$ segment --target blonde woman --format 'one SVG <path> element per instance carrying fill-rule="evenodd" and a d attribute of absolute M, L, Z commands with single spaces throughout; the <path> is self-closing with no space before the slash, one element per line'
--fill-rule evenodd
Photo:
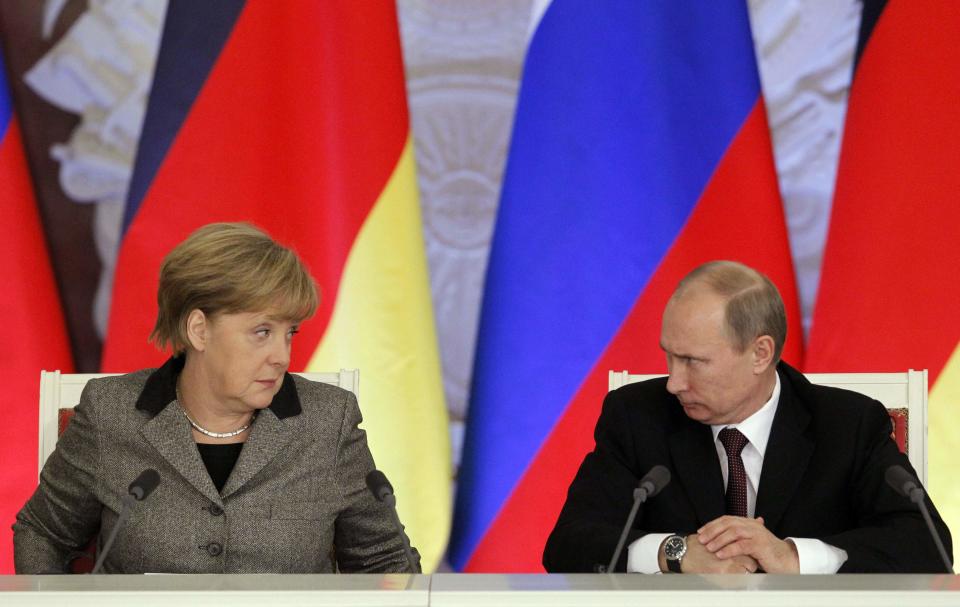
<path fill-rule="evenodd" d="M 68 427 L 42 471 L 38 489 L 19 513 L 14 528 L 15 566 L 18 573 L 67 572 L 71 555 L 97 536 L 99 546 L 115 525 L 130 482 L 148 467 L 157 470 L 162 480 L 148 501 L 131 510 L 103 564 L 103 571 L 119 573 L 153 572 L 208 573 L 274 572 L 279 573 L 410 571 L 401 538 L 392 524 L 390 511 L 369 493 L 364 478 L 374 467 L 353 393 L 287 374 L 292 342 L 301 322 L 313 315 L 319 300 L 313 280 L 295 253 L 252 225 L 223 223 L 203 226 L 170 252 L 162 265 L 158 292 L 159 314 L 151 339 L 160 347 L 170 346 L 174 355 L 160 368 L 89 381 Z"/>

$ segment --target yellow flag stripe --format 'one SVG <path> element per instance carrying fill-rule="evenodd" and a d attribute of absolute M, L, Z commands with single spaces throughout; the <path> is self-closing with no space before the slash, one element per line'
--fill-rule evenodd
<path fill-rule="evenodd" d="M 443 557 L 451 520 L 451 471 L 448 425 L 423 239 L 412 143 L 409 137 L 389 182 L 364 223 L 347 258 L 329 326 L 307 369 L 313 371 L 359 368 L 360 372 L 359 400 L 369 444 L 375 460 L 394 485 L 400 516 L 414 545 L 420 550 L 424 572 L 433 572 Z"/>
<path fill-rule="evenodd" d="M 957 457 L 960 452 L 960 345 L 958 345 L 931 390 L 928 401 L 928 459 L 929 491 L 932 499 L 951 531 L 953 538 L 953 555 L 960 554 L 960 474 L 957 467 Z"/>

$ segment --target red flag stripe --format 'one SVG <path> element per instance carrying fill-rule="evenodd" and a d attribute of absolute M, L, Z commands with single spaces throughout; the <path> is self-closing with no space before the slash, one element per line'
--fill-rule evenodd
<path fill-rule="evenodd" d="M 833 211 L 809 345 L 807 371 L 902 371 L 909 367 L 929 368 L 931 386 L 957 344 L 960 332 L 956 314 L 960 285 L 955 275 L 960 259 L 960 207 L 956 200 L 960 185 L 960 78 L 960 3 L 924 3 L 891 1 L 881 16 L 856 71 L 850 98 Z"/>
<path fill-rule="evenodd" d="M 385 2 L 381 10 L 362 10 L 344 3 L 285 3 L 248 2 L 121 244 L 103 366 L 104 370 L 125 371 L 158 363 L 163 356 L 145 344 L 155 319 L 157 274 L 162 257 L 194 229 L 211 221 L 250 220 L 297 249 L 321 287 L 321 305 L 314 321 L 305 324 L 293 353 L 292 370 L 304 368 L 319 342 L 331 315 L 343 266 L 356 235 L 396 165 L 409 131 L 394 4 Z"/>
<path fill-rule="evenodd" d="M 3 463 L 3 476 L 0 485 L 0 574 L 13 574 L 12 534 L 10 529 L 16 514 L 36 487 L 37 473 L 39 374 L 42 369 L 72 371 L 72 360 L 57 287 L 55 281 L 21 143 L 20 130 L 16 121 L 12 119 L 0 141 L 0 207 L 7 225 L 11 227 L 0 241 L 0 255 L 5 265 L 5 294 L 0 300 L 0 316 L 5 319 L 4 346 L 0 351 L 0 366 L 5 372 L 5 396 L 7 416 L 0 426 L 0 459 Z"/>

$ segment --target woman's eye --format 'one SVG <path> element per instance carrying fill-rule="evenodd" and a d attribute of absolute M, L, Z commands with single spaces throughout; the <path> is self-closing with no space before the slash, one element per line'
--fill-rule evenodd
<path fill-rule="evenodd" d="M 270 333 L 270 329 L 259 329 L 255 331 L 255 334 L 260 337 L 268 337 Z"/>

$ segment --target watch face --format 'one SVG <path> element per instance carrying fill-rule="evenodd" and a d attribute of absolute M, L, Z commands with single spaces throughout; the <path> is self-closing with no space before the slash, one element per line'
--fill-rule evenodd
<path fill-rule="evenodd" d="M 675 560 L 680 558 L 686 553 L 686 543 L 683 537 L 677 536 L 671 536 L 666 541 L 664 545 L 664 553 L 667 559 Z"/>

